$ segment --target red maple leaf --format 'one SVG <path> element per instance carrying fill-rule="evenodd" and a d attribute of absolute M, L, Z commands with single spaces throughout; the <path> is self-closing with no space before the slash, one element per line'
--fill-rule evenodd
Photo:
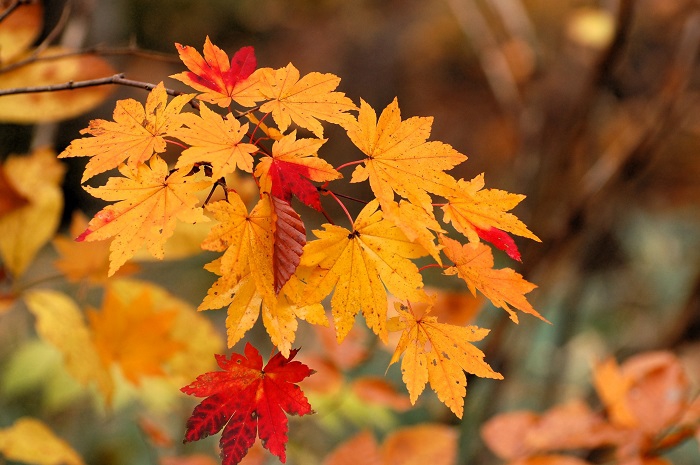
<path fill-rule="evenodd" d="M 175 43 L 179 56 L 189 70 L 170 76 L 180 81 L 199 91 L 205 93 L 198 98 L 206 101 L 217 104 L 223 107 L 228 106 L 236 88 L 236 84 L 248 78 L 258 66 L 253 47 L 249 46 L 243 47 L 234 54 L 229 63 L 228 56 L 224 51 L 212 43 L 207 36 L 204 46 L 204 57 L 192 47 Z"/>
<path fill-rule="evenodd" d="M 291 349 L 289 359 L 276 352 L 263 369 L 263 360 L 256 348 L 247 342 L 244 351 L 245 355 L 235 353 L 228 359 L 223 355 L 215 355 L 218 365 L 224 371 L 206 372 L 180 390 L 186 394 L 207 398 L 195 407 L 188 421 L 184 442 L 195 441 L 216 433 L 223 429 L 220 443 L 223 465 L 234 465 L 239 463 L 259 436 L 264 446 L 284 463 L 286 459 L 285 448 L 287 440 L 288 422 L 285 414 L 302 415 L 313 413 L 307 399 L 299 387 L 295 384 L 314 373 L 309 367 L 299 361 L 292 361 L 299 349 Z"/>

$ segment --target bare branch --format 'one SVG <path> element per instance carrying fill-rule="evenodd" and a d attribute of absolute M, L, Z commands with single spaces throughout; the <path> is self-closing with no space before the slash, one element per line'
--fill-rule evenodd
<path fill-rule="evenodd" d="M 122 85 L 144 89 L 149 91 L 156 87 L 157 84 L 126 79 L 122 73 L 108 77 L 79 81 L 69 81 L 64 83 L 41 86 L 15 88 L 7 89 L 0 89 L 0 96 L 19 94 L 32 93 L 51 92 L 63 90 L 72 90 L 82 88 L 114 84 Z M 171 89 L 166 89 L 166 93 L 172 96 L 182 95 L 182 92 Z"/>

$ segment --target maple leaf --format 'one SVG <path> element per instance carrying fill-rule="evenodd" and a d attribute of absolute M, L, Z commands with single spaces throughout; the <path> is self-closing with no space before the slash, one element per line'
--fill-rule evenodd
<path fill-rule="evenodd" d="M 212 178 L 218 179 L 234 171 L 236 168 L 251 173 L 253 169 L 253 155 L 258 149 L 256 145 L 241 142 L 248 131 L 248 123 L 241 125 L 239 121 L 229 112 L 225 119 L 202 103 L 200 107 L 200 116 L 190 113 L 182 114 L 181 122 L 186 125 L 171 134 L 190 146 L 181 153 L 176 166 L 178 168 L 197 163 L 210 163 L 212 167 Z"/>
<path fill-rule="evenodd" d="M 347 112 L 358 109 L 344 93 L 334 91 L 340 83 L 340 78 L 334 74 L 313 72 L 306 75 L 300 79 L 300 72 L 290 63 L 284 68 L 275 70 L 268 68 L 258 70 L 260 82 L 258 89 L 263 98 L 269 101 L 261 105 L 260 111 L 270 113 L 281 132 L 285 132 L 292 122 L 303 128 L 308 129 L 319 138 L 323 136 L 323 127 L 319 120 L 341 125 L 349 124 L 355 118 Z"/>
<path fill-rule="evenodd" d="M 211 212 L 219 223 L 215 225 L 202 243 L 202 249 L 214 251 L 224 251 L 221 261 L 220 274 L 225 277 L 226 284 L 230 287 L 237 285 L 245 275 L 250 275 L 261 295 L 274 299 L 273 252 L 273 221 L 269 196 L 263 196 L 250 213 L 238 194 L 231 192 L 227 201 L 213 202 L 206 206 L 207 211 Z"/>
<path fill-rule="evenodd" d="M 299 349 L 292 350 L 288 358 L 279 353 L 275 354 L 263 368 L 263 361 L 257 349 L 247 342 L 243 355 L 235 353 L 228 359 L 222 355 L 215 356 L 221 371 L 209 372 L 199 376 L 195 381 L 181 389 L 184 393 L 205 398 L 194 410 L 188 421 L 184 442 L 195 441 L 216 433 L 223 429 L 220 443 L 223 465 L 234 465 L 239 463 L 255 441 L 256 436 L 260 438 L 264 447 L 285 463 L 288 422 L 285 412 L 292 415 L 303 415 L 314 413 L 304 394 L 296 384 L 312 374 L 312 369 L 300 362 L 293 360 Z"/>
<path fill-rule="evenodd" d="M 535 235 L 514 215 L 508 212 L 522 201 L 526 196 L 495 189 L 483 189 L 485 184 L 483 172 L 470 181 L 458 180 L 459 195 L 447 195 L 448 203 L 442 207 L 445 223 L 452 223 L 454 227 L 472 242 L 478 242 L 480 238 L 493 244 L 500 249 L 505 251 L 511 258 L 520 261 L 520 254 L 512 239 L 505 231 L 540 242 L 539 238 Z"/>
<path fill-rule="evenodd" d="M 355 183 L 369 179 L 370 187 L 382 206 L 394 200 L 394 193 L 421 207 L 432 215 L 432 201 L 428 192 L 442 196 L 455 195 L 458 188 L 456 180 L 445 172 L 468 158 L 464 155 L 459 153 L 449 145 L 436 141 L 427 142 L 433 121 L 433 117 L 412 117 L 402 122 L 397 99 L 394 99 L 382 113 L 378 121 L 375 110 L 362 100 L 357 121 L 345 126 L 349 138 L 367 157 L 364 161 L 364 166 L 357 166 L 352 175 L 351 182 Z"/>
<path fill-rule="evenodd" d="M 86 166 L 81 183 L 98 174 L 117 167 L 125 160 L 131 169 L 149 160 L 154 153 L 163 153 L 166 149 L 165 137 L 181 125 L 180 110 L 192 99 L 193 94 L 179 95 L 168 104 L 166 89 L 161 81 L 149 94 L 144 108 L 137 100 L 129 99 L 117 101 L 113 115 L 114 121 L 92 120 L 87 128 L 81 130 L 81 134 L 89 134 L 93 136 L 74 140 L 58 158 L 88 156 L 92 157 Z"/>
<path fill-rule="evenodd" d="M 301 318 L 316 324 L 324 324 L 323 309 L 318 302 L 301 302 L 301 283 L 291 276 L 278 293 L 274 287 L 276 270 L 273 270 L 273 216 L 281 214 L 272 212 L 270 198 L 265 194 L 249 214 L 238 194 L 229 193 L 229 202 L 221 201 L 206 206 L 221 223 L 214 227 L 202 245 L 206 250 L 225 251 L 222 257 L 208 265 L 207 269 L 221 276 L 210 288 L 198 310 L 213 309 L 229 305 L 226 323 L 229 348 L 238 342 L 255 323 L 262 310 L 263 322 L 273 342 L 285 356 L 290 352 L 297 328 L 297 318 Z M 284 227 L 293 230 L 286 233 L 298 234 L 294 220 Z"/>
<path fill-rule="evenodd" d="M 233 99 L 241 92 L 247 89 L 246 83 L 247 79 L 255 70 L 257 63 L 253 47 L 249 46 L 241 48 L 234 54 L 229 63 L 228 54 L 212 43 L 207 35 L 203 49 L 204 57 L 191 46 L 184 46 L 178 43 L 175 44 L 180 58 L 190 71 L 184 72 L 169 76 L 203 93 L 197 97 L 201 100 L 216 104 L 222 107 L 228 107 Z"/>
<path fill-rule="evenodd" d="M 417 300 L 424 300 L 422 277 L 411 260 L 428 254 L 424 248 L 409 241 L 400 229 L 384 218 L 377 201 L 373 200 L 363 208 L 354 223 L 352 232 L 337 225 L 323 224 L 323 230 L 313 230 L 318 239 L 306 244 L 300 265 L 315 268 L 314 275 L 309 279 L 310 289 L 307 299 L 318 302 L 334 291 L 331 303 L 339 343 L 344 338 L 353 326 L 355 315 L 361 310 L 370 328 L 385 342 L 387 337 L 386 321 L 387 301 L 387 290 L 399 298 Z"/>
<path fill-rule="evenodd" d="M 395 308 L 399 315 L 390 320 L 391 328 L 403 331 L 389 365 L 398 361 L 403 353 L 401 367 L 403 380 L 409 392 L 411 404 L 414 404 L 428 382 L 441 401 L 452 410 L 457 417 L 462 418 L 466 383 L 465 371 L 484 378 L 503 379 L 502 375 L 496 372 L 483 360 L 484 353 L 470 343 L 482 340 L 490 330 L 471 326 L 457 326 L 437 322 L 437 317 L 429 315 L 430 307 L 419 317 L 408 307 L 397 301 Z"/>
<path fill-rule="evenodd" d="M 456 265 L 445 270 L 445 274 L 452 275 L 456 274 L 465 281 L 472 293 L 477 289 L 487 297 L 494 305 L 507 311 L 511 320 L 518 324 L 518 316 L 510 306 L 548 322 L 542 315 L 533 308 L 524 295 L 538 286 L 527 281 L 519 274 L 510 268 L 500 269 L 493 269 L 494 261 L 491 249 L 483 243 L 479 242 L 462 245 L 458 242 L 440 234 L 440 241 L 444 247 L 444 251 L 448 258 Z"/>
<path fill-rule="evenodd" d="M 189 167 L 170 173 L 167 164 L 157 155 L 151 159 L 150 166 L 142 165 L 132 169 L 125 165 L 120 166 L 120 171 L 126 178 L 110 178 L 106 185 L 97 188 L 85 187 L 88 192 L 95 197 L 110 201 L 121 200 L 121 202 L 105 207 L 89 222 L 88 227 L 76 240 L 81 241 L 94 241 L 114 238 L 110 246 L 110 277 L 144 244 L 152 255 L 159 259 L 163 259 L 163 245 L 174 232 L 176 220 L 192 223 L 210 220 L 204 215 L 201 207 L 196 207 L 198 200 L 196 193 L 210 185 L 209 181 L 198 181 L 195 176 L 191 176 Z"/>
<path fill-rule="evenodd" d="M 259 177 L 261 190 L 287 202 L 291 202 L 292 193 L 305 204 L 321 212 L 320 194 L 311 181 L 324 182 L 341 178 L 342 176 L 333 166 L 317 156 L 317 151 L 327 141 L 322 139 L 296 138 L 296 130 L 272 144 L 272 157 L 263 157 L 256 167 L 255 176 Z"/>
<path fill-rule="evenodd" d="M 119 365 L 126 379 L 137 385 L 144 376 L 164 376 L 163 365 L 178 352 L 184 349 L 184 344 L 172 338 L 172 332 L 178 313 L 175 309 L 156 309 L 150 292 L 145 287 L 138 296 L 126 303 L 108 286 L 100 311 L 89 309 L 87 315 L 96 349 L 104 366 L 108 367 L 115 363 Z"/>

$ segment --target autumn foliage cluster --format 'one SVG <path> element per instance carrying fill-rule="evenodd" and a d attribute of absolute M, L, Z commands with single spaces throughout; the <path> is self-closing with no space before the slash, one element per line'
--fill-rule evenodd
<path fill-rule="evenodd" d="M 93 386 L 103 408 L 110 409 L 144 385 L 159 393 L 174 390 L 200 398 L 184 428 L 185 443 L 221 433 L 219 448 L 224 465 L 232 465 L 261 456 L 255 440 L 284 463 L 287 457 L 288 416 L 315 413 L 300 383 L 313 387 L 313 373 L 322 366 L 336 372 L 355 366 L 363 356 L 355 356 L 358 319 L 393 353 L 388 365 L 398 364 L 409 397 L 405 399 L 377 377 L 358 378 L 351 388 L 401 411 L 413 406 L 428 385 L 456 418 L 463 418 L 468 375 L 497 380 L 504 378 L 485 361 L 485 354 L 476 346 L 490 331 L 463 321 L 444 321 L 441 297 L 424 285 L 425 277 L 456 276 L 470 293 L 503 310 L 515 324 L 523 312 L 548 323 L 525 296 L 536 287 L 512 268 L 495 266 L 494 247 L 516 263 L 522 259 L 513 236 L 540 241 L 511 211 L 525 196 L 486 187 L 484 175 L 461 180 L 448 173 L 468 158 L 447 143 L 431 140 L 432 117 L 402 117 L 397 98 L 381 110 L 362 99 L 356 102 L 338 90 L 340 77 L 315 71 L 304 75 L 291 63 L 279 69 L 259 67 L 252 46 L 229 54 L 206 38 L 203 48 L 174 44 L 185 71 L 170 76 L 172 82 L 142 83 L 148 93 L 143 102 L 130 98 L 117 101 L 111 120 L 95 119 L 60 154 L 41 148 L 26 156 L 10 156 L 0 171 L 0 254 L 3 260 L 2 306 L 8 308 L 21 298 L 36 323 L 36 334 L 60 353 L 67 372 L 80 386 Z M 491 451 L 511 465 L 584 465 L 598 453 L 623 465 L 662 465 L 661 453 L 697 433 L 700 406 L 677 359 L 661 352 L 631 359 L 619 367 L 612 359 L 595 367 L 594 380 L 604 413 L 577 401 L 539 414 L 521 411 L 494 417 L 481 432 Z M 325 458 L 325 465 L 356 463 L 451 464 L 456 457 L 456 433 L 445 425 L 426 424 L 400 429 L 379 442 L 367 431 L 350 439 Z M 155 284 L 129 278 L 145 255 L 159 259 L 183 256 L 182 237 L 197 237 L 196 248 L 216 255 L 204 268 L 216 278 L 196 310 L 226 309 L 225 330 L 228 349 L 244 342 L 243 350 L 222 355 L 218 331 L 211 321 Z M 88 157 L 80 182 L 91 196 L 109 203 L 90 219 L 75 215 L 69 237 L 53 237 L 62 203 L 60 188 L 65 169 L 57 159 Z M 37 421 L 27 417 L 0 431 L 0 450 L 8 459 L 39 463 L 21 438 L 33 436 L 64 463 L 80 464 L 82 459 Z M 67 282 L 80 285 L 74 299 L 62 290 L 16 286 L 39 250 L 50 238 L 58 255 L 55 265 Z M 325 356 L 304 359 L 299 319 L 317 328 L 325 343 Z M 328 133 L 344 135 L 356 152 L 356 160 L 339 164 L 326 146 Z M 248 337 L 259 319 L 276 351 L 266 362 Z M 92 284 L 102 288 L 100 309 L 85 303 Z M 366 199 L 347 194 L 347 183 L 368 185 Z M 85 108 L 106 96 L 90 89 Z M 38 233 L 27 236 L 23 225 L 43 223 Z M 155 438 L 161 433 L 144 422 L 142 428 Z M 173 90 L 171 84 L 188 87 L 187 93 Z M 100 62 L 103 76 L 111 68 Z"/>

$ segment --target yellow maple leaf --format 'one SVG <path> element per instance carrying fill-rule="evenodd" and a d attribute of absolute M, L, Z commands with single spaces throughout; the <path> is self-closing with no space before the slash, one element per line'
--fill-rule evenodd
<path fill-rule="evenodd" d="M 264 99 L 269 99 L 259 109 L 263 112 L 271 112 L 274 120 L 281 132 L 285 132 L 292 122 L 303 128 L 308 129 L 319 138 L 323 136 L 323 127 L 319 120 L 342 125 L 350 123 L 355 118 L 347 112 L 358 109 L 344 93 L 334 91 L 340 83 L 340 78 L 334 74 L 313 72 L 300 78 L 300 72 L 290 63 L 284 68 L 275 70 L 268 68 L 263 68 L 256 71 L 250 78 L 259 78 L 260 82 L 258 90 Z"/>
<path fill-rule="evenodd" d="M 0 452 L 8 461 L 26 463 L 36 465 L 84 465 L 84 462 L 77 452 L 66 442 L 54 434 L 42 421 L 29 417 L 23 417 L 16 420 L 12 426 L 0 430 Z"/>
<path fill-rule="evenodd" d="M 391 329 L 403 331 L 389 365 L 398 361 L 403 353 L 401 367 L 403 380 L 409 392 L 411 403 L 414 404 L 428 382 L 441 401 L 452 410 L 457 417 L 462 418 L 464 399 L 466 392 L 466 380 L 465 371 L 483 378 L 503 379 L 502 375 L 496 372 L 483 360 L 484 353 L 470 343 L 482 340 L 490 330 L 471 326 L 460 326 L 438 323 L 436 316 L 429 316 L 430 306 L 422 316 L 417 316 L 410 307 L 397 302 L 395 308 L 399 315 L 390 320 Z"/>
<path fill-rule="evenodd" d="M 518 316 L 510 306 L 539 318 L 546 322 L 549 322 L 533 308 L 524 295 L 538 286 L 527 281 L 519 274 L 510 268 L 494 269 L 494 261 L 492 252 L 490 247 L 480 242 L 471 243 L 463 245 L 458 242 L 440 234 L 440 242 L 444 246 L 443 250 L 448 258 L 453 261 L 455 265 L 445 270 L 445 274 L 452 275 L 456 274 L 465 281 L 472 293 L 477 289 L 487 297 L 494 305 L 507 311 L 512 321 L 518 324 Z"/>
<path fill-rule="evenodd" d="M 95 197 L 110 201 L 122 200 L 115 204 L 105 207 L 89 222 L 88 227 L 76 240 L 95 241 L 114 238 L 110 246 L 110 266 L 108 275 L 112 276 L 144 244 L 149 252 L 160 260 L 164 257 L 163 245 L 173 233 L 176 225 L 176 220 L 192 223 L 209 220 L 203 213 L 202 208 L 195 205 L 199 202 L 197 192 L 211 185 L 209 181 L 199 181 L 196 176 L 190 176 L 190 167 L 185 167 L 170 174 L 167 164 L 157 155 L 151 159 L 150 167 L 144 164 L 132 169 L 125 165 L 120 165 L 120 171 L 125 177 L 121 178 L 111 177 L 105 185 L 97 188 L 85 187 L 88 192 Z"/>
<path fill-rule="evenodd" d="M 125 302 L 109 286 L 106 291 L 100 312 L 91 308 L 87 313 L 93 340 L 98 354 L 104 366 L 108 367 L 116 363 L 121 369 L 126 379 L 138 386 L 143 377 L 164 375 L 163 366 L 174 354 L 185 347 L 182 343 L 173 339 L 172 332 L 178 310 L 166 308 L 156 308 L 151 294 L 146 288 L 136 297 Z"/>
<path fill-rule="evenodd" d="M 103 241 L 93 242 L 77 242 L 73 239 L 79 236 L 88 226 L 88 219 L 80 210 L 73 213 L 68 236 L 56 236 L 51 242 L 60 256 L 53 262 L 57 269 L 63 273 L 68 281 L 75 282 L 86 280 L 91 283 L 103 283 L 107 281 L 107 275 L 109 268 L 109 244 Z M 136 272 L 139 268 L 136 264 L 126 263 L 119 270 L 117 274 L 124 275 Z"/>
<path fill-rule="evenodd" d="M 416 266 L 410 259 L 427 255 L 424 248 L 409 241 L 401 230 L 389 221 L 384 219 L 376 199 L 363 208 L 354 223 L 352 232 L 337 225 L 323 224 L 323 230 L 314 230 L 314 234 L 320 239 L 305 244 L 300 266 L 315 267 L 314 273 L 309 280 L 310 288 L 307 300 L 311 302 L 319 302 L 333 291 L 331 303 L 338 341 L 342 341 L 353 325 L 356 314 L 361 310 L 369 326 L 383 341 L 387 340 L 386 316 L 387 308 L 387 290 L 401 299 L 424 300 L 422 278 Z"/>
<path fill-rule="evenodd" d="M 402 230 L 409 240 L 423 246 L 436 261 L 438 264 L 442 265 L 440 253 L 442 246 L 435 244 L 435 235 L 430 231 L 441 232 L 445 232 L 432 213 L 427 211 L 422 208 L 404 200 L 402 200 L 398 203 L 391 201 L 384 204 L 382 208 L 385 218 L 391 221 L 395 224 Z"/>
<path fill-rule="evenodd" d="M 94 381 L 109 405 L 114 391 L 114 383 L 109 373 L 102 364 L 92 339 L 91 332 L 86 324 L 80 309 L 74 301 L 65 294 L 51 290 L 30 290 L 23 297 L 29 311 L 36 317 L 36 330 L 40 337 L 57 348 L 63 355 L 66 369 L 79 383 L 85 386 Z"/>
<path fill-rule="evenodd" d="M 220 272 L 227 286 L 232 287 L 238 284 L 246 275 L 250 274 L 260 294 L 272 298 L 275 294 L 273 284 L 273 237 L 272 224 L 273 220 L 268 196 L 263 196 L 250 213 L 237 193 L 229 193 L 228 201 L 217 201 L 206 206 L 207 211 L 211 212 L 219 223 L 215 225 L 202 243 L 202 249 L 214 251 L 224 251 L 220 265 Z"/>
<path fill-rule="evenodd" d="M 200 117 L 192 113 L 181 114 L 181 121 L 187 126 L 174 131 L 172 135 L 190 146 L 181 153 L 176 166 L 178 168 L 197 163 L 205 162 L 212 164 L 212 178 L 218 179 L 232 172 L 237 168 L 250 173 L 253 167 L 253 159 L 252 154 L 258 150 L 256 145 L 242 142 L 248 130 L 248 123 L 241 125 L 239 121 L 230 113 L 224 118 L 201 103 L 200 108 Z"/>
<path fill-rule="evenodd" d="M 382 113 L 378 121 L 375 110 L 362 100 L 358 119 L 349 125 L 344 126 L 350 139 L 367 157 L 364 161 L 364 166 L 358 166 L 352 174 L 351 182 L 355 183 L 369 179 L 370 187 L 382 206 L 394 200 L 394 193 L 421 207 L 432 215 L 433 208 L 430 193 L 442 196 L 455 195 L 458 188 L 457 181 L 445 172 L 468 158 L 464 155 L 458 152 L 449 145 L 436 141 L 427 142 L 431 129 L 433 117 L 412 117 L 402 122 L 397 98 Z"/>
<path fill-rule="evenodd" d="M 92 157 L 86 166 L 81 183 L 98 174 L 117 167 L 126 159 L 130 169 L 135 169 L 138 165 L 149 160 L 154 153 L 163 153 L 166 149 L 165 137 L 181 125 L 180 110 L 193 98 L 194 94 L 179 95 L 168 104 L 166 89 L 161 81 L 149 94 L 145 106 L 133 99 L 118 100 L 113 114 L 114 121 L 92 120 L 87 128 L 81 130 L 81 134 L 89 134 L 94 137 L 85 137 L 74 140 L 58 158 L 88 156 Z"/>
<path fill-rule="evenodd" d="M 454 227 L 468 238 L 470 242 L 478 242 L 479 238 L 475 227 L 484 230 L 494 227 L 501 230 L 532 239 L 539 242 L 539 238 L 529 230 L 525 224 L 509 211 L 521 202 L 526 196 L 495 189 L 483 189 L 485 184 L 483 172 L 470 181 L 460 179 L 458 183 L 460 195 L 454 196 L 447 196 L 448 203 L 442 207 L 445 222 L 452 223 Z"/>
<path fill-rule="evenodd" d="M 63 197 L 60 185 L 66 168 L 56 160 L 55 153 L 48 149 L 38 149 L 31 154 L 10 156 L 0 168 L 8 181 L 16 192 L 29 201 L 0 216 L 0 256 L 6 268 L 16 277 L 21 276 L 31 264 L 38 251 L 48 242 L 55 233 L 60 221 L 60 217 L 63 206 Z"/>
<path fill-rule="evenodd" d="M 264 325 L 273 342 L 283 354 L 289 354 L 298 327 L 297 318 L 306 320 L 313 324 L 327 324 L 323 308 L 318 302 L 308 303 L 301 301 L 303 283 L 293 275 L 279 293 L 275 293 L 273 285 L 272 238 L 272 214 L 268 195 L 263 197 L 249 214 L 237 193 L 229 193 L 229 200 L 212 203 L 206 207 L 220 223 L 214 227 L 201 246 L 207 250 L 225 251 L 222 257 L 209 264 L 205 268 L 221 276 L 211 287 L 198 310 L 215 309 L 228 305 L 226 324 L 229 348 L 236 344 L 254 324 L 262 312 Z"/>

